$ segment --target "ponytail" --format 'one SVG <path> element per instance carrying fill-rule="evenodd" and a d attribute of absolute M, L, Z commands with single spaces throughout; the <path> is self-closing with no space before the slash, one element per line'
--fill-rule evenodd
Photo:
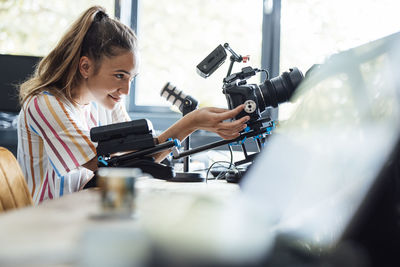
<path fill-rule="evenodd" d="M 95 66 L 99 66 L 101 61 L 104 56 L 110 57 L 118 55 L 122 51 L 128 50 L 133 51 L 136 49 L 136 37 L 131 29 L 115 19 L 109 18 L 104 8 L 98 6 L 94 6 L 85 11 L 74 23 L 61 39 L 53 50 L 45 57 L 41 61 L 37 67 L 33 76 L 21 85 L 19 94 L 21 106 L 31 96 L 46 90 L 62 100 L 66 100 L 74 104 L 72 96 L 73 94 L 72 90 L 77 86 L 82 79 L 79 69 L 79 63 L 81 56 L 87 56 L 95 62 Z"/>

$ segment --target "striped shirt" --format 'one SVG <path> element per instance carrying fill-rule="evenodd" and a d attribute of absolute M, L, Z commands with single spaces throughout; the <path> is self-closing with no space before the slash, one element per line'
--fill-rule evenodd
<path fill-rule="evenodd" d="M 17 157 L 27 181 L 34 203 L 38 204 L 44 200 L 59 197 L 65 194 L 77 191 L 83 187 L 89 179 L 93 177 L 93 172 L 81 166 L 96 156 L 96 144 L 90 140 L 90 128 L 98 126 L 131 120 L 123 105 L 119 104 L 111 111 L 94 102 L 77 107 L 63 102 L 46 91 L 38 95 L 30 97 L 24 104 L 20 112 L 18 122 L 18 148 Z"/>

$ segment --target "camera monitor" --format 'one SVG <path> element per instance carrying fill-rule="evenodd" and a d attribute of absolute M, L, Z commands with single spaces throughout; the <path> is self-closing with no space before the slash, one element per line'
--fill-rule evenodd
<path fill-rule="evenodd" d="M 20 108 L 18 97 L 18 85 L 27 79 L 34 71 L 35 66 L 41 58 L 32 56 L 0 55 L 0 69 L 1 73 L 0 78 L 0 112 L 11 112 L 15 113 L 19 112 Z"/>
<path fill-rule="evenodd" d="M 400 32 L 332 56 L 322 65 L 312 69 L 296 91 L 292 99 L 295 106 L 292 116 L 278 127 L 242 182 L 243 200 L 250 205 L 255 215 L 261 217 L 258 221 L 266 221 L 271 232 L 292 235 L 308 244 L 326 248 L 333 247 L 340 241 L 350 239 L 364 248 L 374 266 L 377 261 L 392 260 L 396 258 L 395 246 L 399 245 L 399 230 L 396 224 L 395 198 L 400 199 L 399 180 L 390 169 L 396 161 L 400 130 L 400 77 L 398 73 L 400 66 Z"/>

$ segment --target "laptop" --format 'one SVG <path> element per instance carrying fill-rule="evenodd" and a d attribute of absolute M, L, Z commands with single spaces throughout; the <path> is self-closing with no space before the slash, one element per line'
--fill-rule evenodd
<path fill-rule="evenodd" d="M 373 266 L 400 265 L 400 256 L 395 255 L 400 246 L 400 236 L 396 220 L 400 217 L 396 209 L 397 201 L 400 197 L 398 164 L 399 158 L 400 117 L 400 32 L 332 56 L 323 64 L 311 69 L 291 100 L 295 107 L 291 117 L 277 128 L 241 183 L 242 195 L 236 206 L 240 206 L 248 213 L 246 221 L 240 223 L 251 227 L 250 233 L 265 232 L 268 238 L 257 241 L 261 244 L 271 242 L 271 236 L 290 236 L 289 240 L 299 242 L 303 248 L 316 248 L 321 251 L 333 250 L 345 242 L 350 243 L 359 251 L 363 251 L 364 261 Z M 273 250 L 270 243 L 269 254 Z"/>

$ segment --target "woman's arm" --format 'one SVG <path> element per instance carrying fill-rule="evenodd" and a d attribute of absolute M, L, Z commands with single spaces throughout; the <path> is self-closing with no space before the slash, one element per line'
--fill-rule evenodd
<path fill-rule="evenodd" d="M 224 121 L 234 117 L 242 111 L 245 105 L 241 105 L 232 110 L 211 107 L 199 109 L 191 112 L 179 120 L 160 135 L 158 137 L 159 143 L 164 142 L 170 138 L 182 141 L 189 135 L 195 131 L 201 129 L 217 133 L 220 136 L 225 139 L 233 139 L 239 136 L 239 132 L 246 128 L 245 122 L 249 120 L 249 116 L 242 117 L 241 119 L 230 122 Z M 97 158 L 95 157 L 81 166 L 93 171 L 97 170 Z M 165 158 L 170 152 L 170 150 L 166 150 L 155 154 L 154 157 L 159 162 Z"/>
<path fill-rule="evenodd" d="M 238 133 L 248 126 L 245 123 L 251 118 L 249 116 L 245 116 L 238 120 L 230 122 L 224 121 L 228 119 L 233 118 L 243 110 L 244 105 L 241 105 L 232 110 L 211 107 L 199 109 L 191 112 L 171 126 L 157 138 L 160 143 L 165 141 L 169 138 L 177 139 L 182 141 L 189 135 L 195 131 L 201 129 L 217 133 L 220 136 L 225 139 L 233 139 L 240 135 Z M 170 153 L 170 149 L 156 154 L 155 157 L 158 162 L 165 158 Z"/>

